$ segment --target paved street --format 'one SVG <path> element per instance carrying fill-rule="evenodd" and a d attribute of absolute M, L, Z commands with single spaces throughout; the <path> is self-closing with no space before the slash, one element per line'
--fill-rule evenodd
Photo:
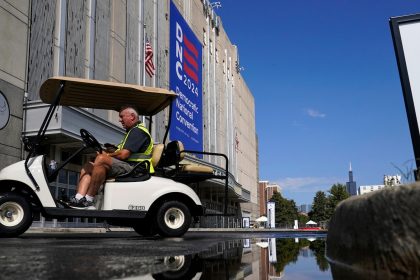
<path fill-rule="evenodd" d="M 33 233 L 25 234 L 20 238 L 0 239 L 0 261 L 1 279 L 117 279 L 136 276 L 146 275 L 150 273 L 157 273 L 169 270 L 165 263 L 165 257 L 174 256 L 181 256 L 195 254 L 205 250 L 219 241 L 191 235 L 182 238 L 161 239 L 157 238 L 144 238 L 133 232 L 112 232 L 110 233 Z"/>
<path fill-rule="evenodd" d="M 136 279 L 190 279 L 203 268 L 203 260 L 211 260 L 212 265 L 224 265 L 231 259 L 241 259 L 244 245 L 254 238 L 266 238 L 279 235 L 279 233 L 189 232 L 183 238 L 168 238 L 164 239 L 156 237 L 150 238 L 141 237 L 134 232 L 127 232 L 85 233 L 81 232 L 69 233 L 56 232 L 50 233 L 27 233 L 18 238 L 0 239 L 0 279 L 122 279 L 136 277 Z"/>

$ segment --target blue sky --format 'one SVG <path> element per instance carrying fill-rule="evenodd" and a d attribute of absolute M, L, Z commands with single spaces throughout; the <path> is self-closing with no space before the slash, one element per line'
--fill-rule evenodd
<path fill-rule="evenodd" d="M 221 0 L 222 7 L 214 11 L 221 16 L 222 23 L 232 43 L 238 46 L 241 66 L 245 68 L 242 74 L 255 99 L 256 125 L 259 142 L 260 179 L 280 184 L 283 196 L 289 199 L 294 199 L 297 204 L 311 203 L 317 190 L 327 191 L 335 183 L 345 183 L 348 179 L 349 165 L 351 161 L 355 182 L 359 185 L 382 184 L 383 175 L 400 174 L 398 167 L 406 174 L 411 174 L 408 170 L 415 167 L 412 145 L 389 24 L 389 17 L 420 13 L 420 2 L 416 0 L 272 0 L 249 1 Z"/>

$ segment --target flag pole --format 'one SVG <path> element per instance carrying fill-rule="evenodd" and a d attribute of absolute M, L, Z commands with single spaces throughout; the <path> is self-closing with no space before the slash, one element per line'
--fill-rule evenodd
<path fill-rule="evenodd" d="M 143 20 L 144 16 L 143 15 L 143 2 L 139 0 L 138 5 L 139 20 L 138 25 L 138 36 L 137 40 L 138 48 L 137 62 L 138 60 L 137 67 L 137 78 L 136 80 L 138 85 L 142 85 L 143 80 L 142 73 L 142 47 L 141 49 L 143 34 L 143 30 L 144 32 L 143 25 L 144 25 Z"/>
<path fill-rule="evenodd" d="M 141 0 L 142 9 L 142 13 L 143 21 L 142 19 L 143 27 L 143 70 L 142 85 L 145 86 L 145 57 L 146 59 L 145 52 L 145 41 L 146 35 L 145 37 L 146 32 L 145 15 L 145 0 L 143 0 L 142 2 Z"/>
<path fill-rule="evenodd" d="M 145 68 L 146 50 L 146 34 L 145 36 L 146 30 L 146 24 L 143 23 L 143 74 L 143 78 L 142 85 L 145 86 L 146 76 L 145 78 L 145 73 L 146 69 Z M 144 14 L 144 0 L 143 2 L 143 22 L 144 22 L 145 19 Z M 143 114 L 142 119 L 142 123 L 145 124 L 145 117 Z"/>
<path fill-rule="evenodd" d="M 145 86 L 146 79 L 145 75 L 146 69 L 146 36 L 145 34 L 146 30 L 146 26 L 144 23 L 143 28 L 143 86 Z"/>

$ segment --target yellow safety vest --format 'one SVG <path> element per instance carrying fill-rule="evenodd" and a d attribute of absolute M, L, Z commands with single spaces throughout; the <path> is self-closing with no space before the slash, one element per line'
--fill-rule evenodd
<path fill-rule="evenodd" d="M 149 146 L 147 147 L 146 151 L 145 151 L 141 153 L 131 153 L 130 157 L 125 161 L 132 162 L 139 162 L 148 161 L 150 167 L 149 171 L 150 173 L 154 173 L 154 169 L 152 163 L 152 159 L 153 141 L 151 136 L 149 132 L 144 126 L 141 122 L 135 126 L 135 127 L 131 128 L 129 132 L 127 132 L 124 138 L 120 144 L 118 145 L 118 149 L 116 150 L 121 150 L 124 146 L 129 135 L 130 131 L 136 127 L 142 130 L 143 131 L 149 136 L 150 140 Z"/>

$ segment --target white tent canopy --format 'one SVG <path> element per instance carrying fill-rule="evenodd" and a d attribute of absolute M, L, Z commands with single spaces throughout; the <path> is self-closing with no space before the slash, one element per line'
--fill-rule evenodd
<path fill-rule="evenodd" d="M 262 216 L 258 218 L 255 220 L 258 222 L 267 222 L 268 220 L 266 216 Z"/>
<path fill-rule="evenodd" d="M 316 225 L 317 223 L 311 220 L 307 222 L 306 225 Z"/>
<path fill-rule="evenodd" d="M 267 248 L 269 245 L 269 243 L 267 242 L 257 242 L 256 245 L 262 248 Z"/>

